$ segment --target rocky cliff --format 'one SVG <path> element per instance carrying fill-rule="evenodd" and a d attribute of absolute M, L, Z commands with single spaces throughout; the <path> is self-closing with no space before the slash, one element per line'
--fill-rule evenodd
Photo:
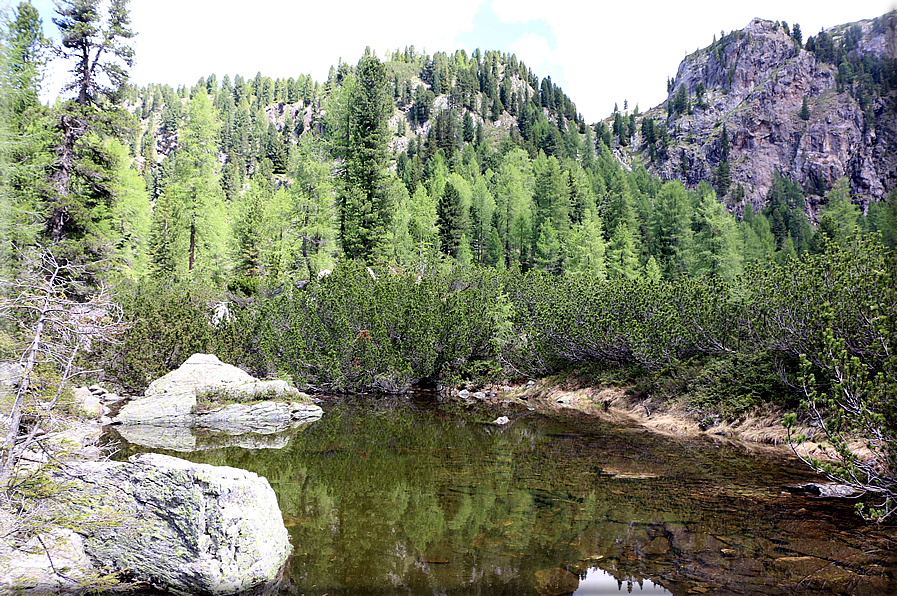
<path fill-rule="evenodd" d="M 830 58 L 802 47 L 782 24 L 755 18 L 746 28 L 729 34 L 684 59 L 669 87 L 668 103 L 647 114 L 666 123 L 669 140 L 651 168 L 664 179 L 681 178 L 692 186 L 703 180 L 712 181 L 724 156 L 721 140 L 724 124 L 729 138 L 728 160 L 731 173 L 730 206 L 739 210 L 748 200 L 756 208 L 764 203 L 776 170 L 801 186 L 809 197 L 810 211 L 835 180 L 846 175 L 858 201 L 882 200 L 897 184 L 897 101 L 887 82 L 877 85 L 871 77 L 847 79 Z M 897 13 L 891 12 L 883 17 L 828 29 L 825 36 L 841 52 L 842 62 L 872 64 L 886 80 L 897 56 Z M 680 113 L 671 109 L 682 86 L 687 92 L 689 107 Z M 805 99 L 809 113 L 801 114 Z"/>

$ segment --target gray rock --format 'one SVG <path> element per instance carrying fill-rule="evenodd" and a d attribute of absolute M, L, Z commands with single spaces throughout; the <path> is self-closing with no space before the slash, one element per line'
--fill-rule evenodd
<path fill-rule="evenodd" d="M 497 419 L 493 421 L 493 424 L 498 425 L 504 425 L 509 423 L 510 422 L 509 418 L 505 416 L 502 416 L 497 418 Z"/>
<path fill-rule="evenodd" d="M 96 419 L 103 417 L 110 413 L 110 409 L 103 404 L 99 395 L 84 387 L 80 387 L 73 390 L 73 396 L 75 404 L 86 416 Z"/>
<path fill-rule="evenodd" d="M 319 419 L 323 416 L 323 410 L 315 404 L 294 403 L 296 402 L 290 404 L 290 409 L 293 420 L 302 421 L 311 421 Z"/>
<path fill-rule="evenodd" d="M 847 485 L 840 484 L 818 483 L 804 483 L 789 488 L 795 492 L 807 493 L 812 496 L 820 498 L 852 498 L 860 495 L 863 492 Z"/>
<path fill-rule="evenodd" d="M 20 548 L 12 548 L 6 545 L 6 541 L 0 542 L 0 569 L 4 569 L 0 576 L 0 594 L 32 594 L 39 595 L 69 593 L 80 593 L 84 590 L 81 582 L 86 580 L 96 571 L 85 551 L 82 536 L 69 529 L 55 528 L 40 535 L 41 541 L 34 538 Z M 1 512 L 0 528 L 5 536 L 14 529 L 15 523 L 8 514 Z M 54 573 L 49 563 L 48 552 L 55 566 L 60 569 L 66 569 L 64 576 Z"/>
<path fill-rule="evenodd" d="M 259 381 L 241 369 L 221 362 L 215 355 L 199 354 L 194 354 L 177 369 L 152 382 L 144 393 L 146 397 L 189 392 L 194 393 L 206 390 L 225 390 L 235 386 Z"/>
<path fill-rule="evenodd" d="M 472 394 L 472 397 L 479 400 L 483 400 L 487 398 L 487 394 L 483 392 L 476 392 Z"/>
<path fill-rule="evenodd" d="M 83 489 L 120 518 L 120 523 L 82 529 L 85 551 L 97 564 L 116 570 L 130 570 L 136 578 L 164 590 L 181 594 L 233 594 L 276 581 L 291 549 L 275 494 L 266 479 L 244 470 L 193 463 L 160 454 L 140 454 L 131 457 L 128 462 L 82 463 L 73 469 L 89 478 Z"/>
<path fill-rule="evenodd" d="M 128 425 L 116 427 L 116 431 L 120 437 L 129 443 L 153 449 L 161 449 L 185 453 L 230 447 L 239 447 L 245 449 L 282 449 L 288 445 L 296 429 L 303 427 L 307 423 L 299 421 L 293 421 L 284 425 L 282 431 L 263 434 L 252 432 L 241 434 L 231 434 L 232 428 L 227 426 L 222 430 L 197 427 L 175 426 Z"/>
<path fill-rule="evenodd" d="M 673 148 L 668 157 L 650 168 L 664 179 L 680 178 L 690 187 L 710 178 L 721 157 L 721 123 L 726 123 L 730 144 L 731 185 L 742 184 L 746 199 L 758 211 L 765 203 L 776 172 L 804 188 L 831 187 L 835 180 L 846 175 L 850 180 L 851 192 L 861 203 L 885 199 L 889 190 L 894 187 L 897 155 L 892 149 L 897 132 L 897 120 L 879 115 L 871 127 L 860 104 L 846 92 L 838 91 L 838 66 L 819 61 L 814 53 L 798 48 L 778 23 L 755 18 L 725 44 L 691 54 L 681 62 L 669 95 L 670 102 L 681 85 L 693 99 L 698 85 L 705 86 L 705 105 L 675 119 L 671 129 Z M 897 17 L 889 15 L 884 26 L 876 26 L 874 19 L 858 22 L 862 34 L 855 51 L 858 56 L 872 54 L 882 59 L 894 58 L 893 31 Z M 888 97 L 872 98 L 871 111 L 877 114 L 885 113 L 891 101 Z M 811 110 L 810 120 L 803 121 L 798 115 L 805 97 Z M 815 217 L 817 199 L 810 197 L 808 212 Z"/>
<path fill-rule="evenodd" d="M 149 424 L 154 425 L 187 424 L 191 422 L 197 402 L 196 395 L 191 389 L 177 393 L 170 393 L 156 394 L 130 401 L 123 406 L 113 421 L 122 424 Z"/>
<path fill-rule="evenodd" d="M 461 399 L 466 399 L 470 397 L 470 393 L 468 390 L 464 389 L 458 392 L 458 397 L 463 398 Z"/>
<path fill-rule="evenodd" d="M 250 400 L 259 397 L 275 397 L 296 396 L 301 395 L 298 390 L 290 386 L 286 381 L 280 380 L 273 380 L 269 381 L 258 381 L 231 386 L 227 387 L 224 392 L 229 399 L 240 400 Z"/>
<path fill-rule="evenodd" d="M 289 428 L 294 420 L 310 421 L 320 418 L 323 412 L 318 405 L 269 401 L 232 404 L 203 412 L 197 412 L 197 392 L 220 392 L 227 400 L 250 401 L 263 396 L 301 398 L 309 398 L 283 381 L 260 381 L 238 368 L 223 363 L 213 355 L 196 354 L 190 357 L 181 367 L 150 384 L 143 397 L 126 403 L 114 419 L 115 423 L 126 425 L 147 425 L 151 428 L 174 425 L 195 426 L 233 434 L 247 433 L 268 434 L 284 431 Z M 174 445 L 178 451 L 191 451 L 189 433 L 163 433 L 159 440 L 150 440 L 144 431 L 124 434 L 140 436 L 142 445 Z"/>
<path fill-rule="evenodd" d="M 116 431 L 123 439 L 129 443 L 153 449 L 161 449 L 185 453 L 199 450 L 197 446 L 197 438 L 191 427 L 187 426 L 170 425 L 160 426 L 145 424 L 129 424 L 116 427 Z"/>

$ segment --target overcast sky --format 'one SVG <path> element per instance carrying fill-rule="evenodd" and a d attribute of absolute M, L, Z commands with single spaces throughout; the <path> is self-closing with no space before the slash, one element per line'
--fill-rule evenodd
<path fill-rule="evenodd" d="M 548 76 L 569 95 L 589 123 L 609 116 L 616 101 L 622 110 L 624 100 L 645 110 L 665 100 L 667 77 L 674 76 L 683 56 L 711 43 L 715 35 L 744 27 L 755 17 L 800 24 L 805 39 L 822 28 L 879 16 L 897 7 L 896 0 L 759 0 L 734 2 L 674 0 L 590 2 L 573 9 L 573 2 L 557 4 L 543 0 L 471 0 L 390 2 L 385 0 L 296 2 L 272 0 L 130 0 L 137 58 L 131 81 L 140 86 L 148 83 L 191 84 L 209 74 L 252 77 L 258 72 L 273 78 L 310 74 L 321 83 L 340 58 L 354 65 L 368 45 L 382 57 L 386 51 L 411 45 L 428 52 L 483 49 L 515 53 L 540 78 Z M 43 16 L 46 35 L 56 36 L 52 0 L 32 0 Z M 59 75 L 48 77 L 44 96 L 54 98 L 61 81 Z"/>

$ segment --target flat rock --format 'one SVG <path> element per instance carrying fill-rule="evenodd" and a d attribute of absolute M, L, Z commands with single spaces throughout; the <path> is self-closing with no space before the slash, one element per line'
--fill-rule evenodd
<path fill-rule="evenodd" d="M 793 492 L 805 493 L 818 498 L 850 498 L 858 496 L 863 492 L 849 486 L 841 484 L 819 483 L 806 483 L 793 486 L 787 488 Z"/>

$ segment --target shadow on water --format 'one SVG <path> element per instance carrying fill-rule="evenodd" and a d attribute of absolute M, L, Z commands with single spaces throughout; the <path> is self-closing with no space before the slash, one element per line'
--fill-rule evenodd
<path fill-rule="evenodd" d="M 280 591 L 282 595 L 477 594 L 485 595 L 653 593 L 692 594 L 883 594 L 896 592 L 893 528 L 863 527 L 848 503 L 814 500 L 787 492 L 783 486 L 815 478 L 791 461 L 768 455 L 748 455 L 737 447 L 700 440 L 672 440 L 637 429 L 558 421 L 523 412 L 507 426 L 494 426 L 485 415 L 435 404 L 425 394 L 406 399 L 360 399 L 351 403 L 327 402 L 323 419 L 292 431 L 276 448 L 213 447 L 208 441 L 202 451 L 169 453 L 195 461 L 244 468 L 266 477 L 276 492 L 294 548 Z M 123 443 L 120 458 L 146 449 Z"/>

